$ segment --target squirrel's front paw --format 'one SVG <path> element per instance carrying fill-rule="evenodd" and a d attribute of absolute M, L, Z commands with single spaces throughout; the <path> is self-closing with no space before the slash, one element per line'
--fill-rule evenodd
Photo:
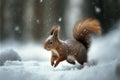
<path fill-rule="evenodd" d="M 56 64 L 53 66 L 56 67 L 58 65 Z"/>
<path fill-rule="evenodd" d="M 54 63 L 54 67 L 57 67 L 59 63 L 59 61 L 56 61 L 55 65 Z"/>
<path fill-rule="evenodd" d="M 51 62 L 52 67 L 54 64 L 54 62 Z"/>

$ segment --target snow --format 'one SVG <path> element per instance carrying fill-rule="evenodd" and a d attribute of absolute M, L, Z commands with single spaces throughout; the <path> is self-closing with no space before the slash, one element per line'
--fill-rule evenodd
<path fill-rule="evenodd" d="M 37 24 L 41 23 L 39 21 L 39 19 L 36 20 Z"/>
<path fill-rule="evenodd" d="M 44 0 L 40 0 L 40 3 L 44 2 L 42 1 Z"/>
<path fill-rule="evenodd" d="M 42 61 L 45 60 L 43 61 L 49 60 L 50 54 L 51 56 L 50 52 L 46 51 L 43 47 L 44 46 L 40 44 L 36 44 L 31 42 L 29 43 L 19 44 L 15 41 L 13 40 L 11 41 L 12 40 L 5 42 L 7 43 L 1 44 L 0 45 L 2 45 L 0 52 L 3 52 L 7 50 L 14 49 L 12 50 L 16 51 L 23 61 L 34 60 L 38 60 Z"/>
<path fill-rule="evenodd" d="M 24 44 L 23 46 L 19 45 L 15 45 L 12 43 L 10 44 L 7 43 L 2 46 L 0 53 L 10 53 L 13 51 L 7 49 L 12 48 L 14 53 L 16 53 L 21 57 L 22 61 L 5 61 L 4 65 L 2 66 L 0 66 L 0 80 L 120 80 L 120 44 L 119 39 L 120 41 L 120 37 L 119 30 L 120 32 L 120 27 L 119 27 L 115 30 L 113 30 L 109 32 L 110 33 L 103 36 L 99 36 L 99 38 L 93 37 L 95 38 L 91 41 L 93 42 L 89 51 L 88 56 L 88 60 L 89 62 L 85 64 L 83 68 L 79 64 L 73 65 L 69 64 L 65 61 L 61 62 L 56 68 L 52 67 L 49 60 L 50 58 L 50 52 L 47 51 L 43 49 L 43 45 L 37 44 Z M 93 65 L 91 64 L 95 62 L 97 64 Z M 120 24 L 119 22 L 117 26 L 120 26 Z M 2 58 L 1 54 L 0 56 L 0 60 Z M 10 45 L 12 44 L 12 46 Z M 8 54 L 7 56 L 9 56 Z"/>
<path fill-rule="evenodd" d="M 72 69 L 73 68 L 70 66 L 65 65 L 67 66 L 65 67 L 69 67 L 67 68 L 69 69 L 64 69 L 64 66 L 62 66 L 56 69 L 57 68 L 50 67 L 52 66 L 48 63 L 50 62 L 45 62 L 29 61 L 27 62 L 23 61 L 25 62 L 13 61 L 9 61 L 5 63 L 5 65 L 0 67 L 0 76 L 1 80 L 35 80 L 33 79 L 38 80 L 67 80 L 65 79 L 72 80 L 81 80 L 79 79 L 84 80 L 117 80 L 117 77 L 115 72 L 116 66 L 118 62 L 119 61 L 113 61 L 109 63 L 105 64 L 101 64 L 96 66 L 91 67 L 85 66 L 84 68 L 80 69 Z M 69 68 L 71 68 L 70 70 Z"/>
<path fill-rule="evenodd" d="M 18 27 L 17 25 L 14 29 L 15 31 L 19 31 L 20 29 L 19 25 Z"/>
<path fill-rule="evenodd" d="M 60 23 L 62 21 L 62 17 L 61 16 L 58 20 Z"/>
<path fill-rule="evenodd" d="M 95 6 L 95 9 L 96 13 L 100 13 L 101 11 L 101 9 L 99 7 Z"/>
<path fill-rule="evenodd" d="M 13 51 L 15 50 L 9 49 L 11 50 L 5 50 L 7 51 L 0 52 L 0 65 L 3 65 L 7 60 L 16 61 L 17 60 L 21 61 L 21 59 L 17 52 Z"/>
<path fill-rule="evenodd" d="M 90 49 L 88 57 L 89 58 L 88 60 L 89 62 L 82 68 L 79 64 L 73 65 L 69 64 L 65 61 L 61 62 L 56 68 L 52 67 L 49 61 L 50 57 L 50 53 L 46 51 L 40 46 L 33 44 L 27 45 L 21 48 L 22 47 L 17 47 L 14 45 L 12 45 L 16 47 L 11 47 L 13 50 L 14 51 L 19 54 L 22 59 L 22 61 L 6 61 L 3 66 L 0 66 L 0 79 L 3 80 L 67 80 L 65 79 L 70 80 L 120 80 L 120 53 L 119 55 L 120 49 L 120 44 L 119 42 L 120 38 L 120 34 L 118 34 L 120 29 L 119 27 L 117 30 L 114 30 L 112 31 L 108 34 L 102 37 L 93 39 L 93 42 Z M 11 50 L 6 50 L 7 47 L 4 44 L 4 48 L 6 48 L 1 50 L 4 51 L 11 52 Z M 96 65 L 92 65 L 93 62 L 94 64 L 94 60 L 96 62 L 97 60 L 97 64 Z M 33 60 L 36 58 L 42 58 L 39 60 Z M 41 55 L 36 55 L 36 53 L 39 54 Z M 27 60 L 27 61 L 24 60 L 28 59 Z M 38 57 L 39 56 L 41 57 Z M 32 57 L 34 58 L 31 58 Z"/>

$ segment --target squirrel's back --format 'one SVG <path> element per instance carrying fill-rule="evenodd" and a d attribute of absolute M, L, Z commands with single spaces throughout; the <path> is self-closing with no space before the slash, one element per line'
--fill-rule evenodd
<path fill-rule="evenodd" d="M 74 27 L 73 31 L 73 35 L 75 39 L 83 44 L 86 48 L 88 50 L 90 43 L 90 39 L 89 34 L 97 34 L 95 35 L 101 34 L 101 28 L 100 24 L 98 20 L 94 18 L 85 18 L 87 19 L 83 19 L 77 22 Z"/>

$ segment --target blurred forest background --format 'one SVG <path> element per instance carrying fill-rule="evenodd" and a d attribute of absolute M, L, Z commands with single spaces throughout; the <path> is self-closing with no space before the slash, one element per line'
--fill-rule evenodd
<path fill-rule="evenodd" d="M 76 21 L 80 20 L 81 18 L 90 17 L 94 17 L 100 20 L 103 30 L 103 34 L 105 34 L 111 30 L 116 28 L 115 27 L 111 27 L 120 19 L 120 0 L 0 0 L 0 41 L 1 43 L 7 40 L 13 39 L 19 42 L 25 42 L 30 41 L 39 42 L 43 40 L 48 36 L 48 32 L 49 30 L 53 25 L 58 24 L 61 26 L 61 32 L 60 32 L 62 39 L 71 38 L 72 38 L 72 29 Z"/>

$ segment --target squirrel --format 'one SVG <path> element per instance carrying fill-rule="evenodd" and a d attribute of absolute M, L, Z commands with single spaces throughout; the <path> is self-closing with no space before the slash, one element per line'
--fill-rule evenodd
<path fill-rule="evenodd" d="M 58 25 L 53 26 L 51 30 L 50 31 L 49 37 L 45 40 L 44 47 L 46 50 L 51 51 L 52 54 L 51 59 L 51 65 L 55 67 L 61 62 L 65 60 L 69 63 L 71 64 L 75 64 L 75 60 L 80 64 L 82 65 L 87 62 L 87 55 L 90 45 L 90 34 L 94 34 L 97 35 L 101 34 L 101 28 L 100 23 L 97 19 L 93 18 L 86 18 L 81 20 L 76 23 L 73 29 L 73 33 L 74 39 L 70 40 L 66 40 L 64 41 L 59 38 L 59 36 L 60 26 Z"/>

